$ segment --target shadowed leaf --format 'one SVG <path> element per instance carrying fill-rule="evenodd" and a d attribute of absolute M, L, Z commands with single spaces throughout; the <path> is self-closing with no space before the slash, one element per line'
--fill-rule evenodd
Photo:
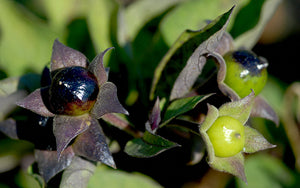
<path fill-rule="evenodd" d="M 53 177 L 60 172 L 70 165 L 72 160 L 74 156 L 74 153 L 71 147 L 67 147 L 60 157 L 60 160 L 57 160 L 57 151 L 39 150 L 35 150 L 35 157 L 38 164 L 39 171 L 47 183 L 52 177 Z"/>
<path fill-rule="evenodd" d="M 105 82 L 100 88 L 100 90 L 95 104 L 93 108 L 90 113 L 94 118 L 98 119 L 105 114 L 110 113 L 121 113 L 129 115 L 128 114 L 128 113 L 120 103 L 117 96 L 117 88 L 114 84 L 110 82 Z"/>
<path fill-rule="evenodd" d="M 98 83 L 99 87 L 100 86 L 106 82 L 107 82 L 108 78 L 106 69 L 104 67 L 103 62 L 103 58 L 106 53 L 107 52 L 114 48 L 108 48 L 103 52 L 96 56 L 90 64 L 89 63 L 88 70 L 90 71 L 96 76 Z"/>
<path fill-rule="evenodd" d="M 9 137 L 13 139 L 18 139 L 17 130 L 17 128 L 16 121 L 13 119 L 10 118 L 4 121 L 0 122 L 0 131 L 2 132 Z"/>
<path fill-rule="evenodd" d="M 265 0 L 257 2 L 253 1 L 249 1 L 249 4 L 242 8 L 238 14 L 237 14 L 235 22 L 230 32 L 235 39 L 235 46 L 238 48 L 244 47 L 242 48 L 250 49 L 256 44 L 260 37 L 268 21 L 270 20 L 278 6 L 283 0 Z"/>
<path fill-rule="evenodd" d="M 160 101 L 158 97 L 155 103 L 151 113 L 149 117 L 149 123 L 151 127 L 152 132 L 153 131 L 157 129 L 161 120 L 161 116 Z"/>
<path fill-rule="evenodd" d="M 268 142 L 259 132 L 252 128 L 248 126 L 245 126 L 245 143 L 244 152 L 249 153 L 253 153 L 258 151 L 267 149 L 276 147 L 276 145 L 273 145 Z"/>
<path fill-rule="evenodd" d="M 229 11 L 224 14 L 213 21 L 201 30 L 197 31 L 186 30 L 186 31 L 182 33 L 160 62 L 156 69 L 153 81 L 150 95 L 150 99 L 154 98 L 155 91 L 157 90 L 159 80 L 161 80 L 159 87 L 166 87 L 161 85 L 167 84 L 172 86 L 176 78 L 176 83 L 172 90 L 171 99 L 179 98 L 185 95 L 189 90 L 194 83 L 196 78 L 199 76 L 206 61 L 205 57 L 202 55 L 214 50 L 218 47 L 218 43 L 221 39 L 226 27 L 230 17 L 232 10 L 231 8 Z M 163 71 L 168 71 L 165 68 L 169 69 L 176 65 L 176 70 L 175 74 L 173 69 L 173 75 L 172 79 L 166 79 L 168 78 L 163 77 L 161 78 Z M 182 71 L 179 76 L 178 75 L 180 71 Z M 169 78 L 170 74 L 167 74 Z"/>
<path fill-rule="evenodd" d="M 127 154 L 135 157 L 146 158 L 152 157 L 157 155 L 164 151 L 165 151 L 172 148 L 180 146 L 178 144 L 168 140 L 158 135 L 153 134 L 148 131 L 147 130 L 142 138 L 137 138 L 130 141 L 126 144 L 125 151 Z"/>
<path fill-rule="evenodd" d="M 84 54 L 76 50 L 66 46 L 61 43 L 56 39 L 54 42 L 53 46 L 53 50 L 51 58 L 50 70 L 51 72 L 58 69 L 66 67 L 75 66 L 87 67 L 88 61 Z"/>
<path fill-rule="evenodd" d="M 116 168 L 116 167 L 108 146 L 106 142 L 106 138 L 104 134 L 100 125 L 96 119 L 91 119 L 91 124 L 88 130 L 78 136 L 75 141 L 73 145 L 74 152 L 78 155 L 85 157 L 88 159 L 95 161 L 99 161 L 105 164 L 114 168 Z"/>
<path fill-rule="evenodd" d="M 88 115 L 84 114 L 86 115 L 78 116 L 69 116 L 59 115 L 54 117 L 53 124 L 53 132 L 55 136 L 56 140 L 57 150 L 57 157 L 60 161 L 60 158 L 63 152 L 68 145 L 74 138 L 88 129 L 92 122 L 92 118 Z"/>
<path fill-rule="evenodd" d="M 0 120 L 4 119 L 6 115 L 12 111 L 13 109 L 17 107 L 15 103 L 16 101 L 20 100 L 26 96 L 27 92 L 24 90 L 19 90 L 15 92 L 10 94 L 7 96 L 0 96 Z"/>
<path fill-rule="evenodd" d="M 75 156 L 72 161 L 71 165 L 67 168 L 64 171 L 60 185 L 60 187 L 64 188 L 71 187 L 75 187 L 82 188 L 87 187 L 87 185 L 91 176 L 92 176 L 96 166 L 90 162 L 79 157 Z"/>
<path fill-rule="evenodd" d="M 41 96 L 42 89 L 36 89 L 35 91 L 30 94 L 25 98 L 23 100 L 19 101 L 16 103 L 17 105 L 32 111 L 42 116 L 48 117 L 52 117 L 55 115 L 49 111 L 45 105 L 43 101 L 42 94 Z"/>
<path fill-rule="evenodd" d="M 193 109 L 196 105 L 210 96 L 212 95 L 210 93 L 209 95 L 205 95 L 199 96 L 189 97 L 176 100 L 169 105 L 164 115 L 163 122 L 161 125 L 162 126 L 166 125 L 169 122 L 177 116 L 189 111 Z"/>

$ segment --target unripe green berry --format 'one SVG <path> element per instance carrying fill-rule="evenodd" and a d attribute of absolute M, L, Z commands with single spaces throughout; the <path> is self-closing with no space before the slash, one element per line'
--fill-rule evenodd
<path fill-rule="evenodd" d="M 267 81 L 267 72 L 266 68 L 268 65 L 268 63 L 259 58 L 253 53 L 249 51 L 243 50 L 239 50 L 241 51 L 237 51 L 229 52 L 223 56 L 226 63 L 226 69 L 227 67 L 226 76 L 224 82 L 238 94 L 242 98 L 243 98 L 250 94 L 252 89 L 256 95 L 259 94 L 264 87 Z"/>
<path fill-rule="evenodd" d="M 243 148 L 245 144 L 245 136 L 244 125 L 238 120 L 232 117 L 228 116 L 219 116 L 213 124 L 208 130 L 207 133 L 211 142 L 212 143 L 215 154 L 215 156 L 220 157 L 230 157 L 235 155 L 240 152 Z"/>

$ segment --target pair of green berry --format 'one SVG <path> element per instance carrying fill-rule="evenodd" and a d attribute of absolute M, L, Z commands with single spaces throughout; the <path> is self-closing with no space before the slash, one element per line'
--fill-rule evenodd
<path fill-rule="evenodd" d="M 240 98 L 243 98 L 250 94 L 252 89 L 256 95 L 261 92 L 265 85 L 267 80 L 267 72 L 266 68 L 268 64 L 253 53 L 245 50 L 241 50 L 237 51 L 229 52 L 223 56 L 226 63 L 226 76 L 224 82 L 226 84 L 238 94 Z M 217 119 L 209 129 L 207 133 L 214 148 L 215 156 L 220 157 L 230 157 L 235 155 L 244 149 L 245 141 L 245 135 L 244 126 L 241 122 L 234 118 L 229 116 L 222 116 Z"/>

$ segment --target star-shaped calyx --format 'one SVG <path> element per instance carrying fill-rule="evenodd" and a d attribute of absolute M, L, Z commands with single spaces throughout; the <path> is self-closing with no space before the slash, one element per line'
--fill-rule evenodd
<path fill-rule="evenodd" d="M 254 94 L 253 91 L 250 95 L 240 100 L 223 104 L 219 109 L 213 106 L 208 104 L 208 111 L 204 122 L 200 126 L 200 132 L 203 139 L 205 141 L 208 153 L 208 164 L 214 169 L 230 173 L 240 178 L 246 182 L 246 178 L 244 170 L 244 158 L 242 153 L 252 153 L 257 151 L 275 147 L 275 146 L 271 144 L 257 131 L 246 124 L 247 121 L 254 103 Z"/>
<path fill-rule="evenodd" d="M 55 40 L 52 54 L 49 74 L 51 82 L 47 85 L 34 91 L 22 100 L 17 102 L 18 105 L 42 116 L 53 118 L 53 133 L 55 137 L 57 150 L 56 159 L 65 161 L 69 161 L 75 154 L 86 158 L 93 161 L 99 161 L 115 168 L 115 164 L 105 140 L 104 134 L 97 119 L 101 118 L 104 114 L 117 113 L 129 114 L 120 103 L 117 96 L 117 88 L 112 82 L 108 82 L 108 72 L 103 65 L 103 58 L 106 52 L 113 48 L 109 48 L 95 57 L 91 63 L 87 58 L 80 52 L 66 46 Z M 46 150 L 41 150 L 36 153 L 40 169 L 46 173 L 51 169 L 51 165 L 47 165 L 49 158 L 53 161 L 53 151 L 51 154 Z"/>

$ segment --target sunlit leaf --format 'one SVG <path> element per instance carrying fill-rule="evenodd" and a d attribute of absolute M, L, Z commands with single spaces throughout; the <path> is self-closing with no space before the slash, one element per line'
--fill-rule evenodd
<path fill-rule="evenodd" d="M 61 35 L 55 33 L 54 31 L 41 20 L 33 15 L 29 12 L 23 7 L 18 6 L 15 1 L 6 0 L 2 0 L 0 4 L 0 20 L 1 30 L 0 53 L 1 60 L 0 65 L 3 70 L 10 76 L 18 76 L 29 70 L 34 71 L 40 72 L 43 68 L 45 64 L 49 61 L 51 54 L 51 44 L 55 39 Z"/>
<path fill-rule="evenodd" d="M 146 188 L 156 188 L 161 187 L 158 183 L 147 177 L 147 176 L 136 173 L 130 173 L 117 170 L 112 170 L 108 168 L 103 165 L 99 165 L 96 169 L 93 176 L 90 179 L 89 183 L 87 187 L 89 188 L 93 188 L 101 186 L 101 187 L 118 188 L 122 187 L 139 188 L 141 187 Z"/>
<path fill-rule="evenodd" d="M 257 188 L 274 187 L 297 187 L 296 182 L 297 177 L 293 174 L 291 170 L 287 168 L 283 162 L 271 156 L 259 154 L 257 155 L 253 155 L 249 156 L 245 162 L 245 171 L 247 175 L 248 185 L 238 179 L 237 181 L 238 187 L 244 188 L 253 187 Z"/>
<path fill-rule="evenodd" d="M 136 36 L 138 32 L 145 24 L 146 23 L 152 19 L 178 3 L 184 0 L 141 0 L 133 3 L 129 6 L 122 10 L 121 13 L 123 17 L 119 24 L 119 32 L 120 44 L 123 45 L 127 42 L 133 40 Z"/>
<path fill-rule="evenodd" d="M 229 1 L 215 0 L 214 1 L 208 0 L 197 0 L 193 1 L 187 1 L 178 6 L 168 13 L 165 17 L 160 25 L 160 29 L 162 33 L 163 37 L 168 45 L 171 46 L 184 29 L 198 30 L 199 26 L 203 26 L 206 22 L 214 19 L 221 13 L 226 11 L 235 5 L 241 3 L 241 1 L 238 2 L 230 0 Z"/>
<path fill-rule="evenodd" d="M 62 179 L 60 184 L 60 188 L 68 188 L 75 187 L 82 188 L 87 187 L 90 177 L 92 176 L 96 166 L 92 163 L 79 157 L 77 157 L 75 156 L 71 164 L 68 168 L 66 168 L 63 174 Z"/>
<path fill-rule="evenodd" d="M 283 0 L 265 0 L 260 2 L 253 1 L 249 1 L 249 4 L 242 8 L 238 14 L 236 18 L 235 23 L 230 33 L 232 33 L 235 40 L 235 44 L 237 48 L 244 47 L 242 48 L 250 49 L 256 44 L 260 37 L 263 31 L 265 26 L 270 19 L 273 15 L 278 6 Z"/>

